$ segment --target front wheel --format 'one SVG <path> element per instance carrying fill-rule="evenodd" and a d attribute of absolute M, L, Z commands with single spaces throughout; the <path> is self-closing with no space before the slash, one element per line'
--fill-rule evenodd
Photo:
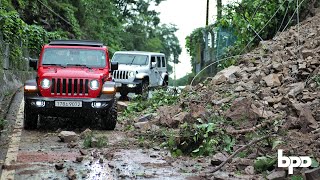
<path fill-rule="evenodd" d="M 128 91 L 128 90 L 123 88 L 123 89 L 120 90 L 120 95 L 125 97 L 126 96 L 127 96 L 129 92 Z"/>
<path fill-rule="evenodd" d="M 147 99 L 148 98 L 149 90 L 149 82 L 146 80 L 144 80 L 141 85 L 139 94 L 141 94 L 141 96 L 143 99 Z"/>
<path fill-rule="evenodd" d="M 38 114 L 34 113 L 32 113 L 30 109 L 25 103 L 24 112 L 24 129 L 28 130 L 32 130 L 37 128 L 38 116 Z"/>
<path fill-rule="evenodd" d="M 106 113 L 102 115 L 101 122 L 101 128 L 105 130 L 114 130 L 116 126 L 117 122 L 117 101 L 115 97 L 111 106 L 107 111 Z"/>

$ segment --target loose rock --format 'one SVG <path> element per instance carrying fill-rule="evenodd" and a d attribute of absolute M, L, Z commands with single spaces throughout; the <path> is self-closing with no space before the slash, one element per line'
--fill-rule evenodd
<path fill-rule="evenodd" d="M 267 176 L 267 179 L 270 180 L 283 180 L 286 176 L 286 172 L 284 171 L 275 171 L 273 172 Z"/>
<path fill-rule="evenodd" d="M 83 139 L 86 137 L 93 135 L 92 134 L 92 130 L 91 130 L 87 128 L 87 129 L 80 133 L 80 138 Z"/>
<path fill-rule="evenodd" d="M 71 142 L 76 142 L 78 138 L 76 133 L 72 131 L 61 131 L 58 136 L 62 142 L 68 143 Z"/>
<path fill-rule="evenodd" d="M 77 177 L 74 170 L 72 168 L 68 168 L 67 173 L 67 177 L 69 180 L 73 180 L 77 179 Z"/>
<path fill-rule="evenodd" d="M 64 168 L 64 164 L 62 163 L 57 163 L 56 165 L 55 163 L 55 168 L 58 170 L 62 170 Z"/>
<path fill-rule="evenodd" d="M 226 160 L 227 160 L 227 158 L 224 154 L 220 153 L 218 153 L 214 155 L 211 160 L 211 165 L 216 166 L 220 165 L 220 164 Z"/>

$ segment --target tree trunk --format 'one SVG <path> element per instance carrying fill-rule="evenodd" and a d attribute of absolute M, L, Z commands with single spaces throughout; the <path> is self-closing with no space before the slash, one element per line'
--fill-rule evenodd
<path fill-rule="evenodd" d="M 217 20 L 221 19 L 222 15 L 222 0 L 217 0 Z"/>
<path fill-rule="evenodd" d="M 207 0 L 206 13 L 206 26 L 208 26 L 209 22 L 209 1 L 211 0 Z"/>

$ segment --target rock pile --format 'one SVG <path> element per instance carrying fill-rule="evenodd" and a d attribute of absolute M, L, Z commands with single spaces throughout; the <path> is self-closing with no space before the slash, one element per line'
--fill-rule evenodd
<path fill-rule="evenodd" d="M 188 95 L 180 101 L 182 107 L 187 104 L 192 106 L 196 105 L 198 109 L 209 104 L 213 106 L 213 112 L 222 115 L 231 120 L 236 121 L 245 118 L 252 122 L 252 125 L 256 124 L 258 120 L 265 119 L 283 119 L 286 125 L 284 127 L 290 129 L 298 129 L 305 133 L 313 131 L 319 128 L 320 114 L 320 43 L 320 15 L 308 19 L 300 25 L 300 34 L 297 34 L 296 27 L 292 27 L 289 31 L 281 33 L 272 40 L 261 42 L 258 48 L 240 58 L 238 66 L 232 66 L 219 72 L 214 78 L 208 78 L 205 82 L 193 87 L 187 87 Z M 175 122 L 171 123 L 164 120 L 164 124 L 168 126 L 177 127 L 177 123 L 186 119 L 190 121 L 189 115 L 182 113 L 182 108 L 177 107 L 165 108 L 159 110 L 163 112 L 160 121 L 167 119 Z M 222 110 L 227 106 L 232 106 L 226 111 Z M 191 110 L 190 116 L 196 113 Z"/>
<path fill-rule="evenodd" d="M 179 127 L 178 125 L 187 122 L 196 122 L 198 118 L 205 119 L 213 114 L 224 117 L 230 121 L 235 122 L 233 126 L 225 127 L 228 134 L 243 134 L 248 132 L 252 132 L 262 127 L 273 128 L 275 133 L 285 130 L 288 134 L 281 138 L 291 146 L 282 146 L 281 148 L 296 155 L 307 155 L 315 157 L 320 162 L 320 131 L 319 127 L 320 115 L 320 13 L 314 17 L 308 19 L 300 25 L 300 34 L 297 33 L 297 27 L 293 27 L 289 30 L 278 35 L 273 40 L 261 42 L 258 48 L 240 58 L 236 66 L 232 66 L 219 72 L 214 78 L 208 78 L 204 82 L 192 87 L 186 87 L 178 105 L 173 107 L 162 107 L 158 113 L 160 116 L 155 118 L 159 125 L 175 128 Z M 274 179 L 270 176 L 285 176 L 282 170 L 269 175 L 268 179 Z M 187 113 L 184 109 L 188 109 Z"/>

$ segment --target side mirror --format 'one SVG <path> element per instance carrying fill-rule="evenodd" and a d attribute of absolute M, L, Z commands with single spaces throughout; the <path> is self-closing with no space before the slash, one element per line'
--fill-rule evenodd
<path fill-rule="evenodd" d="M 157 62 L 151 62 L 151 69 L 155 68 L 157 64 Z"/>
<path fill-rule="evenodd" d="M 37 70 L 38 60 L 36 59 L 29 59 L 29 67 L 34 68 L 32 69 Z"/>
<path fill-rule="evenodd" d="M 118 69 L 118 62 L 111 62 L 111 71 L 119 70 Z"/>

